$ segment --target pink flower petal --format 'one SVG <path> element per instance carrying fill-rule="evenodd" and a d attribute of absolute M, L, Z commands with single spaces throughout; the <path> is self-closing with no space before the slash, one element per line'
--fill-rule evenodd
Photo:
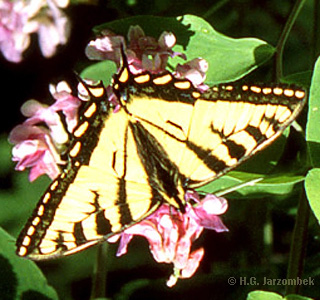
<path fill-rule="evenodd" d="M 228 206 L 227 201 L 223 198 L 215 196 L 211 194 L 207 194 L 204 199 L 200 202 L 192 209 L 195 214 L 195 218 L 199 225 L 207 229 L 216 230 L 214 231 L 221 232 L 228 231 L 228 229 L 221 220 L 218 215 L 223 214 L 227 210 Z"/>
<path fill-rule="evenodd" d="M 191 252 L 192 243 L 199 237 L 204 228 L 214 229 L 219 232 L 226 231 L 227 229 L 219 218 L 215 213 L 223 213 L 227 208 L 226 200 L 212 195 L 207 195 L 202 201 L 197 193 L 189 190 L 186 194 L 187 203 L 186 204 L 186 212 L 183 214 L 167 204 L 162 205 L 152 214 L 144 220 L 126 229 L 121 235 L 121 241 L 119 249 L 119 253 L 124 254 L 127 250 L 127 245 L 134 235 L 140 235 L 146 237 L 149 243 L 151 252 L 157 262 L 173 263 L 174 267 L 174 274 L 168 279 L 167 286 L 173 286 L 179 278 L 189 278 L 194 274 L 200 263 L 204 254 L 203 248 Z M 195 202 L 194 207 L 189 203 Z"/>
<path fill-rule="evenodd" d="M 160 36 L 158 40 L 159 45 L 161 49 L 171 49 L 176 43 L 176 38 L 174 34 L 173 33 L 164 31 Z"/>
<path fill-rule="evenodd" d="M 208 193 L 202 201 L 201 200 L 201 205 L 197 205 L 199 206 L 197 207 L 202 206 L 203 210 L 207 212 L 209 214 L 213 214 L 217 215 L 224 214 L 228 208 L 228 204 L 226 200 L 224 198 L 215 196 L 216 195 L 209 194 Z"/>
<path fill-rule="evenodd" d="M 39 127 L 23 124 L 15 127 L 11 132 L 9 136 L 9 142 L 15 144 L 12 150 L 12 160 L 17 161 L 16 170 L 22 171 L 27 168 L 31 168 L 29 176 L 29 180 L 32 181 L 43 174 L 47 174 L 52 179 L 56 178 L 61 171 L 57 164 L 61 163 L 59 154 L 56 151 L 48 134 L 48 131 Z"/>
<path fill-rule="evenodd" d="M 39 113 L 39 111 L 42 111 L 48 108 L 48 105 L 43 104 L 35 100 L 27 100 L 21 107 L 21 113 L 26 117 L 31 117 Z"/>
<path fill-rule="evenodd" d="M 201 248 L 194 251 L 190 254 L 189 259 L 186 265 L 181 271 L 181 278 L 190 278 L 195 273 L 198 268 L 201 261 L 204 255 L 204 250 L 205 249 Z"/>
<path fill-rule="evenodd" d="M 59 175 L 61 171 L 53 157 L 49 151 L 45 151 L 43 156 L 39 162 L 32 167 L 29 174 L 29 181 L 31 182 L 33 181 L 40 176 L 44 174 L 48 174 L 49 178 L 53 180 Z"/>
<path fill-rule="evenodd" d="M 174 260 L 174 264 L 175 268 L 182 269 L 185 267 L 189 259 L 190 251 L 192 243 L 192 241 L 186 236 L 182 236 L 177 244 L 175 256 L 173 262 Z"/>
<path fill-rule="evenodd" d="M 140 39 L 141 38 L 145 37 L 145 34 L 142 28 L 138 25 L 131 25 L 129 28 L 127 36 L 128 38 L 129 43 L 134 42 Z"/>
<path fill-rule="evenodd" d="M 30 44 L 30 34 L 37 32 L 39 36 L 39 42 L 41 50 L 44 56 L 48 57 L 53 55 L 56 49 L 59 44 L 65 44 L 70 32 L 69 20 L 58 6 L 56 1 L 49 0 L 45 1 L 18 1 L 2 0 L 0 4 L 0 49 L 7 60 L 18 63 L 23 59 L 23 53 Z M 64 1 L 65 6 L 68 1 Z"/>
<path fill-rule="evenodd" d="M 56 92 L 54 87 L 51 88 L 52 95 L 56 101 L 53 105 L 51 105 L 50 109 L 57 112 L 58 111 L 62 111 L 66 118 L 66 120 L 68 132 L 73 132 L 73 130 L 76 126 L 78 122 L 78 111 L 79 107 L 81 104 L 81 100 L 78 98 L 73 96 L 68 85 L 65 86 L 64 89 L 61 89 L 61 84 L 66 82 L 61 82 L 57 85 L 56 90 Z"/>
<path fill-rule="evenodd" d="M 118 249 L 116 255 L 117 256 L 121 256 L 127 253 L 127 247 L 129 243 L 133 237 L 133 236 L 134 235 L 125 233 L 121 235 L 121 237 Z"/>
<path fill-rule="evenodd" d="M 117 66 L 120 66 L 121 57 L 120 50 L 121 45 L 124 45 L 124 38 L 121 36 L 111 35 L 100 38 L 97 38 L 97 39 L 90 42 L 86 48 L 85 52 L 88 58 L 94 60 L 110 60 L 116 62 Z"/>
<path fill-rule="evenodd" d="M 126 236 L 127 235 L 137 235 L 145 237 L 148 241 L 150 245 L 150 249 L 156 261 L 161 262 L 165 261 L 164 255 L 162 247 L 161 236 L 153 223 L 147 220 L 144 220 L 130 227 L 124 231 L 124 240 L 121 243 L 121 248 L 123 248 L 119 251 L 122 253 L 125 251 L 122 249 L 126 249 L 127 243 L 129 243 L 131 239 Z M 121 240 L 123 235 L 123 234 L 121 234 Z"/>
<path fill-rule="evenodd" d="M 204 82 L 206 78 L 206 73 L 208 69 L 208 64 L 206 60 L 200 58 L 196 58 L 182 65 L 178 64 L 176 68 L 176 73 L 175 73 L 178 78 L 185 78 L 191 81 L 195 87 L 200 88 L 201 86 L 201 91 L 205 91 L 208 87 L 208 86 L 204 84 Z"/>

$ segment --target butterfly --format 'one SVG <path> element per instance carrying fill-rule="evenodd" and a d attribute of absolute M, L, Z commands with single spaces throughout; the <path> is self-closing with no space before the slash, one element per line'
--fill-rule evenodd
<path fill-rule="evenodd" d="M 214 86 L 205 92 L 199 92 L 188 79 L 177 79 L 171 72 L 153 74 L 146 72 L 134 75 L 130 70 L 124 53 L 123 62 L 119 72 L 114 75 L 112 87 L 120 102 L 120 108 L 116 111 L 107 98 L 103 84 L 84 84 L 91 97 L 80 114 L 78 126 L 73 131 L 68 153 L 67 164 L 59 176 L 50 184 L 17 240 L 17 254 L 36 260 L 51 258 L 71 254 L 103 241 L 145 218 L 157 210 L 161 204 L 166 203 L 184 213 L 186 204 L 185 195 L 186 191 L 200 187 L 231 170 L 273 142 L 295 119 L 302 109 L 305 102 L 305 91 L 286 85 L 246 85 L 224 84 Z"/>

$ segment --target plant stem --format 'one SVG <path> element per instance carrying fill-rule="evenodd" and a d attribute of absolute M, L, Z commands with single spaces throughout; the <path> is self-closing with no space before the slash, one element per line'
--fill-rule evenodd
<path fill-rule="evenodd" d="M 309 205 L 306 197 L 305 190 L 303 190 L 299 202 L 296 220 L 292 236 L 291 242 L 291 246 L 289 259 L 289 263 L 287 273 L 287 279 L 294 279 L 301 278 L 303 270 L 305 254 L 306 250 L 308 229 L 308 223 L 309 219 L 310 211 Z M 298 285 L 286 285 L 286 295 L 293 294 L 298 294 L 300 286 Z"/>
<path fill-rule="evenodd" d="M 105 298 L 106 296 L 106 289 L 107 267 L 107 260 L 108 244 L 107 242 L 103 242 L 97 246 L 97 257 L 96 262 L 94 266 L 92 282 L 92 289 L 90 299 L 92 300 L 98 298 Z"/>
<path fill-rule="evenodd" d="M 278 43 L 276 47 L 275 64 L 275 80 L 278 81 L 282 78 L 283 75 L 282 58 L 285 44 L 289 35 L 293 25 L 298 15 L 306 0 L 297 0 L 294 5 L 283 30 L 279 39 Z"/>

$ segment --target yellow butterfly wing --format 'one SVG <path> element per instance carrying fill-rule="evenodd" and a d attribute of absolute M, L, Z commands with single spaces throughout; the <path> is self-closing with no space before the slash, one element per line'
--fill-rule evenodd
<path fill-rule="evenodd" d="M 179 192 L 174 182 L 161 177 L 168 177 L 165 168 L 170 168 L 165 158 L 160 155 L 154 156 L 156 150 L 142 151 L 141 144 L 148 145 L 148 138 L 140 127 L 123 109 L 114 114 L 107 104 L 99 101 L 108 101 L 96 98 L 95 101 L 90 102 L 83 114 L 79 124 L 73 133 L 74 137 L 69 152 L 69 161 L 68 165 L 57 179 L 53 181 L 41 199 L 31 217 L 17 240 L 17 254 L 36 260 L 45 259 L 74 253 L 104 240 L 110 236 L 120 232 L 127 227 L 151 214 L 164 200 L 176 202 L 171 199 L 182 197 L 182 188 Z M 168 197 L 167 189 L 173 191 Z"/>
<path fill-rule="evenodd" d="M 129 114 L 141 122 L 142 126 L 160 143 L 171 162 L 178 168 L 183 184 L 186 188 L 193 188 L 201 186 L 221 176 L 274 141 L 292 122 L 303 108 L 305 101 L 305 94 L 303 90 L 293 88 L 287 85 L 263 86 L 265 87 L 243 85 L 238 87 L 231 85 L 222 85 L 214 87 L 202 94 L 197 91 L 188 80 L 181 80 L 174 78 L 169 72 L 160 75 L 142 74 L 133 76 L 125 66 L 123 70 L 115 79 L 117 92 Z M 136 92 L 128 94 L 128 87 Z"/>

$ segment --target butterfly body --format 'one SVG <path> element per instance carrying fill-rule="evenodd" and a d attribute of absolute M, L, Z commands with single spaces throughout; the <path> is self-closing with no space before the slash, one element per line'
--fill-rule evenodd
<path fill-rule="evenodd" d="M 108 101 L 103 86 L 86 86 L 92 96 L 82 112 L 68 151 L 68 164 L 58 178 L 51 183 L 19 237 L 17 241 L 18 255 L 38 260 L 71 254 L 102 241 L 147 217 L 163 203 L 167 203 L 184 213 L 186 191 L 203 185 L 223 175 L 269 144 L 280 135 L 283 131 L 296 117 L 303 107 L 305 95 L 303 91 L 289 86 L 247 86 L 221 85 L 210 88 L 207 92 L 201 93 L 188 80 L 175 78 L 170 72 L 155 75 L 147 72 L 133 76 L 125 61 L 122 69 L 114 76 L 113 89 L 121 104 L 119 111 L 115 112 Z"/>

